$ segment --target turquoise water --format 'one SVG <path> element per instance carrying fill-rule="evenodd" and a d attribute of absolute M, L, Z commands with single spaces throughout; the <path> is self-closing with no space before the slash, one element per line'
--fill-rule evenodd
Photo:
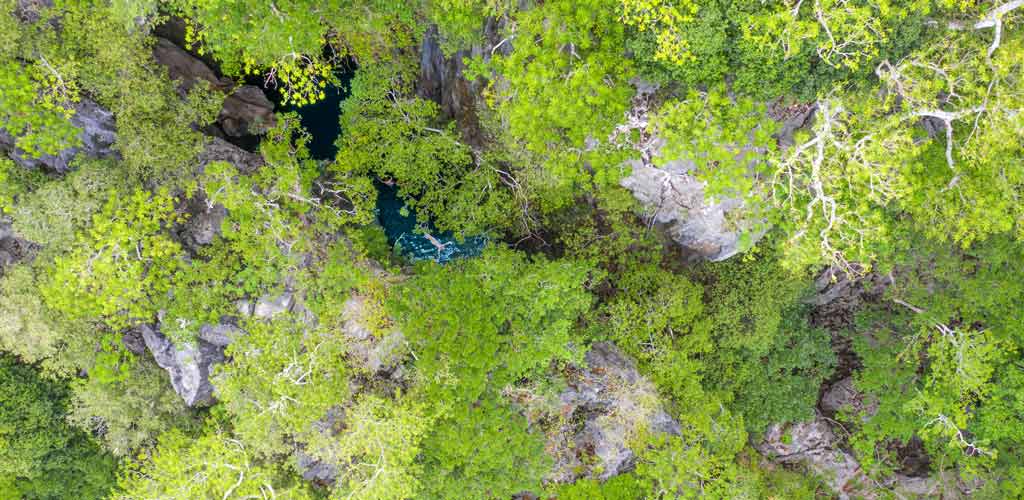
<path fill-rule="evenodd" d="M 443 263 L 456 258 L 477 256 L 481 252 L 486 244 L 486 238 L 479 236 L 466 238 L 462 243 L 458 242 L 450 232 L 439 232 L 430 227 L 424 229 L 437 240 L 438 246 L 417 230 L 417 220 L 415 214 L 408 210 L 404 210 L 405 204 L 398 194 L 398 186 L 390 186 L 377 182 L 376 185 L 378 192 L 376 207 L 378 219 L 383 227 L 389 243 L 396 247 L 398 252 L 413 260 L 433 260 Z"/>
<path fill-rule="evenodd" d="M 376 208 L 378 222 L 382 226 L 390 244 L 402 255 L 412 260 L 432 260 L 443 263 L 456 258 L 476 256 L 481 252 L 486 244 L 486 238 L 480 236 L 467 238 L 460 244 L 450 232 L 440 232 L 430 225 L 422 229 L 434 237 L 440 245 L 435 245 L 421 231 L 417 231 L 418 223 L 415 213 L 405 209 L 406 205 L 398 195 L 398 187 L 375 182 L 378 193 Z M 296 111 L 300 115 L 302 124 L 312 137 L 309 146 L 312 157 L 320 160 L 333 161 L 337 153 L 336 141 L 342 131 L 339 120 L 341 103 L 348 95 L 347 86 L 352 74 L 339 74 L 343 87 L 329 87 L 326 91 L 326 97 L 320 102 L 300 108 L 284 107 L 281 111 Z"/>

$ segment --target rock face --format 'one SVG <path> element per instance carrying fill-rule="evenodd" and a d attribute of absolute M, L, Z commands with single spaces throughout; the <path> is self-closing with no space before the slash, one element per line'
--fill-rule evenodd
<path fill-rule="evenodd" d="M 295 451 L 296 464 L 303 478 L 319 486 L 327 488 L 333 486 L 343 466 L 329 459 L 322 459 L 309 454 L 306 450 L 300 448 Z M 313 431 L 326 436 L 335 436 L 343 430 L 345 423 L 345 414 L 343 409 L 337 406 L 329 409 L 326 415 L 313 423 Z"/>
<path fill-rule="evenodd" d="M 743 230 L 753 233 L 756 240 L 764 232 L 751 222 L 739 227 L 731 215 L 743 208 L 742 200 L 730 198 L 710 201 L 705 198 L 704 183 L 691 174 L 696 165 L 690 160 L 668 161 L 661 169 L 640 160 L 631 160 L 632 173 L 620 181 L 621 186 L 627 189 L 652 213 L 653 222 L 659 225 L 672 240 L 698 257 L 713 261 L 725 260 L 740 251 L 740 235 Z"/>
<path fill-rule="evenodd" d="M 265 164 L 265 160 L 260 155 L 246 151 L 220 138 L 214 137 L 204 150 L 199 155 L 198 161 L 201 168 L 215 161 L 224 161 L 232 164 L 238 168 L 243 174 L 250 174 L 256 171 Z"/>
<path fill-rule="evenodd" d="M 446 58 L 440 46 L 437 27 L 432 25 L 425 33 L 420 49 L 420 73 L 417 85 L 417 92 L 420 97 L 437 102 L 441 107 L 442 114 L 447 118 L 455 119 L 464 139 L 468 144 L 479 147 L 484 142 L 476 111 L 481 92 L 485 83 L 481 81 L 471 81 L 466 79 L 464 75 L 465 66 L 463 62 L 464 58 L 481 56 L 488 59 L 493 49 L 497 53 L 508 55 L 512 48 L 510 43 L 499 40 L 502 23 L 494 19 L 487 19 L 484 28 L 484 37 L 487 46 L 476 46 L 457 51 Z"/>
<path fill-rule="evenodd" d="M 858 483 L 866 480 L 856 460 L 848 453 L 838 448 L 839 440 L 826 420 L 819 417 L 812 421 L 788 425 L 774 425 L 769 428 L 760 443 L 754 446 L 761 454 L 778 463 L 786 465 L 801 465 L 809 468 L 826 479 L 831 488 L 843 499 L 850 498 L 850 490 L 860 490 Z"/>
<path fill-rule="evenodd" d="M 145 344 L 159 366 L 168 372 L 173 388 L 183 399 L 187 405 L 193 407 L 211 405 L 214 401 L 213 393 L 214 388 L 210 381 L 210 375 L 214 365 L 225 361 L 224 346 L 215 344 L 203 339 L 202 336 L 192 344 L 179 348 L 151 326 L 144 325 L 139 327 Z M 212 337 L 218 339 L 222 337 Z"/>
<path fill-rule="evenodd" d="M 41 11 L 45 9 L 53 6 L 52 0 L 17 0 L 12 14 L 21 22 L 27 24 L 36 22 L 40 19 Z"/>
<path fill-rule="evenodd" d="M 624 122 L 617 127 L 608 138 L 609 143 L 628 147 L 639 152 L 639 158 L 627 161 L 626 166 L 630 167 L 632 173 L 620 180 L 620 185 L 629 191 L 644 206 L 651 225 L 658 225 L 670 239 L 683 248 L 691 258 L 718 261 L 727 259 L 741 250 L 741 233 L 750 236 L 752 242 L 760 238 L 766 230 L 763 223 L 742 217 L 743 201 L 736 198 L 713 199 L 706 197 L 704 183 L 693 175 L 696 165 L 691 159 L 680 158 L 655 165 L 655 159 L 659 157 L 665 141 L 649 132 L 649 112 L 656 106 L 655 97 L 658 87 L 636 78 L 632 83 L 637 90 Z M 741 146 L 737 154 L 744 154 L 750 147 Z"/>
<path fill-rule="evenodd" d="M 348 351 L 350 359 L 365 371 L 371 374 L 386 374 L 395 375 L 395 370 L 400 364 L 404 357 L 405 337 L 400 331 L 394 330 L 378 338 L 365 324 L 365 318 L 367 311 L 366 299 L 358 295 L 353 295 L 344 303 L 344 322 L 342 326 L 342 330 L 348 340 Z"/>
<path fill-rule="evenodd" d="M 4 219 L 0 218 L 0 278 L 4 273 L 4 269 L 12 264 L 31 259 L 37 249 L 35 245 L 28 241 L 16 236 L 9 221 Z"/>
<path fill-rule="evenodd" d="M 29 157 L 15 147 L 15 137 L 4 131 L 0 131 L 0 147 L 14 162 L 23 167 L 31 169 L 40 168 L 52 173 L 63 174 L 70 170 L 70 162 L 80 154 L 98 158 L 113 157 L 117 155 L 114 145 L 116 141 L 116 126 L 113 114 L 103 108 L 95 102 L 83 97 L 75 106 L 75 112 L 71 119 L 71 123 L 80 130 L 79 136 L 81 144 L 61 151 L 55 155 L 44 155 L 38 158 Z"/>
<path fill-rule="evenodd" d="M 853 372 L 861 367 L 861 362 L 853 347 L 853 340 L 848 333 L 848 327 L 853 324 L 855 313 L 867 302 L 879 300 L 892 281 L 892 277 L 869 273 L 856 277 L 852 277 L 835 267 L 823 270 L 815 280 L 816 293 L 804 301 L 811 306 L 811 323 L 815 326 L 829 329 L 832 339 L 832 348 L 837 357 L 837 364 L 829 384 L 850 376 Z M 867 341 L 873 342 L 869 335 Z M 861 272 L 855 265 L 854 270 Z"/>
<path fill-rule="evenodd" d="M 153 50 L 155 60 L 167 68 L 170 78 L 179 80 L 181 92 L 189 90 L 200 81 L 208 81 L 214 89 L 228 93 L 217 121 L 226 135 L 233 137 L 241 137 L 252 134 L 259 134 L 274 125 L 273 104 L 259 88 L 251 85 L 244 85 L 236 87 L 232 80 L 220 77 L 205 63 L 169 40 L 158 37 Z"/>
<path fill-rule="evenodd" d="M 202 247 L 211 244 L 221 232 L 221 225 L 228 213 L 224 205 L 208 203 L 204 195 L 201 193 L 186 202 L 184 209 L 189 214 L 188 218 L 176 231 L 179 240 L 183 246 L 194 254 Z"/>
<path fill-rule="evenodd" d="M 794 135 L 796 131 L 808 125 L 812 118 L 817 108 L 815 104 L 805 104 L 799 103 L 787 106 L 783 106 L 779 100 L 768 104 L 768 114 L 771 118 L 780 123 L 780 129 L 774 136 L 777 141 L 777 145 L 781 148 L 787 148 L 795 145 L 795 139 Z"/>
<path fill-rule="evenodd" d="M 295 453 L 296 464 L 304 480 L 305 480 L 322 487 L 328 487 L 333 486 L 339 473 L 338 466 L 322 461 L 309 455 L 301 450 L 297 450 Z"/>
<path fill-rule="evenodd" d="M 859 392 L 854 386 L 852 377 L 846 377 L 831 385 L 823 394 L 819 403 L 819 408 L 827 415 L 834 418 L 842 411 L 853 414 L 863 414 L 866 421 L 878 411 L 878 401 Z"/>
<path fill-rule="evenodd" d="M 555 437 L 550 438 L 548 448 L 555 458 L 555 468 L 548 480 L 567 484 L 583 477 L 604 480 L 629 470 L 635 465 L 635 455 L 627 445 L 629 439 L 644 430 L 656 433 L 679 434 L 679 425 L 660 405 L 656 391 L 652 384 L 640 375 L 633 361 L 610 343 L 597 343 L 586 355 L 587 366 L 568 381 L 570 387 L 560 395 L 563 421 L 568 422 Z M 570 422 L 582 422 L 581 426 Z"/>
<path fill-rule="evenodd" d="M 259 298 L 253 306 L 252 315 L 257 318 L 264 319 L 270 319 L 277 315 L 290 311 L 294 304 L 294 295 L 290 292 L 286 292 L 278 296 L 272 296 L 268 295 Z"/>
<path fill-rule="evenodd" d="M 973 490 L 982 487 L 980 483 L 964 483 L 953 470 L 931 477 L 914 477 L 897 473 L 881 480 L 873 480 L 866 475 L 854 457 L 840 447 L 840 440 L 827 420 L 820 416 L 809 422 L 770 426 L 760 442 L 754 445 L 758 452 L 775 462 L 787 466 L 806 467 L 826 480 L 839 500 L 873 500 L 885 498 L 904 498 L 938 498 L 951 499 L 968 497 Z"/>

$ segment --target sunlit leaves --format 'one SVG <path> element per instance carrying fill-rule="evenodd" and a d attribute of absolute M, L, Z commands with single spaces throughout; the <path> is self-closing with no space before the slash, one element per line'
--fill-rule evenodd
<path fill-rule="evenodd" d="M 48 305 L 72 317 L 101 319 L 111 328 L 116 329 L 151 320 L 155 314 L 157 301 L 170 289 L 173 277 L 179 265 L 180 246 L 163 233 L 164 228 L 177 220 L 171 196 L 165 192 L 153 194 L 137 191 L 125 198 L 112 197 L 101 212 L 94 217 L 92 226 L 79 236 L 75 247 L 69 254 L 57 258 L 49 280 L 41 290 Z"/>

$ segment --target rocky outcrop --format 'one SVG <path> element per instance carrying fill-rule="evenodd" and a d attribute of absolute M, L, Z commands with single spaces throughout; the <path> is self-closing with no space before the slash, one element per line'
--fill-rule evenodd
<path fill-rule="evenodd" d="M 224 346 L 209 342 L 201 336 L 191 344 L 177 346 L 150 325 L 143 325 L 138 328 L 147 347 L 160 367 L 168 372 L 172 386 L 176 393 L 180 395 L 187 405 L 193 407 L 211 405 L 214 401 L 214 388 L 210 381 L 210 376 L 214 365 L 225 362 Z M 230 337 L 226 332 L 222 338 L 212 335 L 205 336 L 217 340 Z"/>
<path fill-rule="evenodd" d="M 809 124 L 817 108 L 815 104 L 799 103 L 783 105 L 781 99 L 767 104 L 767 115 L 779 123 L 779 129 L 774 136 L 779 147 L 784 149 L 795 145 L 795 132 Z"/>
<path fill-rule="evenodd" d="M 328 488 L 333 486 L 343 466 L 336 463 L 338 461 L 313 456 L 305 449 L 297 448 L 294 456 L 298 470 L 304 479 L 322 487 Z M 335 436 L 344 428 L 345 414 L 343 408 L 335 406 L 329 409 L 324 417 L 314 422 L 312 430 L 325 436 Z"/>
<path fill-rule="evenodd" d="M 195 255 L 201 247 L 212 244 L 216 237 L 221 234 L 221 226 L 227 215 L 226 207 L 218 203 L 209 203 L 204 194 L 200 193 L 184 203 L 184 211 L 188 214 L 188 218 L 174 231 L 183 246 Z"/>
<path fill-rule="evenodd" d="M 760 441 L 754 445 L 758 452 L 774 462 L 789 467 L 807 468 L 822 477 L 840 500 L 873 500 L 885 498 L 934 498 L 955 499 L 969 496 L 972 490 L 979 488 L 981 484 L 963 482 L 954 471 L 949 471 L 930 477 L 914 477 L 897 473 L 880 480 L 867 477 L 854 456 L 840 447 L 840 439 L 834 431 L 834 427 L 823 417 L 819 416 L 812 421 L 800 423 L 773 425 L 765 433 Z"/>
<path fill-rule="evenodd" d="M 218 122 L 225 133 L 231 137 L 239 137 L 261 134 L 273 126 L 275 122 L 273 104 L 261 89 L 253 85 L 241 85 L 226 97 L 218 118 Z"/>
<path fill-rule="evenodd" d="M 294 294 L 290 292 L 285 292 L 279 295 L 266 295 L 259 298 L 252 306 L 250 314 L 254 317 L 261 319 L 271 319 L 275 316 L 291 311 L 294 304 Z"/>
<path fill-rule="evenodd" d="M 7 132 L 0 130 L 0 149 L 16 163 L 23 167 L 31 169 L 42 169 L 51 173 L 64 174 L 70 170 L 72 161 L 80 154 L 96 158 L 115 157 L 117 153 L 114 146 L 116 141 L 116 126 L 113 114 L 88 98 L 83 98 L 74 105 L 74 113 L 70 121 L 79 131 L 80 144 L 63 150 L 54 155 L 43 155 L 37 158 L 31 157 L 15 146 L 16 138 Z"/>
<path fill-rule="evenodd" d="M 0 277 L 3 276 L 5 268 L 19 262 L 31 260 L 38 249 L 37 245 L 15 235 L 10 222 L 11 221 L 0 218 Z"/>
<path fill-rule="evenodd" d="M 204 246 L 211 244 L 221 233 L 221 226 L 228 214 L 226 208 L 218 203 L 210 203 L 205 193 L 200 191 L 191 198 L 184 201 L 178 208 L 188 214 L 187 219 L 173 230 L 179 242 L 194 255 Z M 198 169 L 200 173 L 211 163 L 221 161 L 233 164 L 242 174 L 252 174 L 265 164 L 262 156 L 244 150 L 220 138 L 213 137 L 197 158 Z"/>
<path fill-rule="evenodd" d="M 300 449 L 295 452 L 295 458 L 297 467 L 303 479 L 307 481 L 322 487 L 331 487 L 335 482 L 339 473 L 339 466 L 331 464 L 309 455 Z"/>
<path fill-rule="evenodd" d="M 231 137 L 242 137 L 247 135 L 263 133 L 274 124 L 274 105 L 258 87 L 251 85 L 237 86 L 231 79 L 219 77 L 208 65 L 169 40 L 158 37 L 153 52 L 156 61 L 167 68 L 170 78 L 180 82 L 179 89 L 184 93 L 201 81 L 206 81 L 215 89 L 227 94 L 217 120 L 225 134 Z"/>
<path fill-rule="evenodd" d="M 214 137 L 201 153 L 198 158 L 198 162 L 200 169 L 213 162 L 218 161 L 224 161 L 232 164 L 244 174 L 250 174 L 256 172 L 261 166 L 265 165 L 265 161 L 261 155 L 249 152 L 222 139 Z"/>
<path fill-rule="evenodd" d="M 679 434 L 679 424 L 661 407 L 655 387 L 640 375 L 633 360 L 610 343 L 598 343 L 591 347 L 585 358 L 587 366 L 567 379 L 569 388 L 560 395 L 562 429 L 549 438 L 548 449 L 555 457 L 555 467 L 548 479 L 555 482 L 568 483 L 583 478 L 606 479 L 630 470 L 635 464 L 635 455 L 626 443 L 640 432 Z"/>
<path fill-rule="evenodd" d="M 808 422 L 789 424 L 773 425 L 766 431 L 761 441 L 754 446 L 760 453 L 776 463 L 792 466 L 797 465 L 807 467 L 827 480 L 830 487 L 844 499 L 849 498 L 852 490 L 864 490 L 859 484 L 867 481 L 856 460 L 848 453 L 838 448 L 839 440 L 828 422 L 820 417 Z"/>
<path fill-rule="evenodd" d="M 666 161 L 658 160 L 665 142 L 649 130 L 649 113 L 656 105 L 657 86 L 638 79 L 632 82 L 637 90 L 624 122 L 617 127 L 608 138 L 609 142 L 638 152 L 638 158 L 627 161 L 625 165 L 630 168 L 630 174 L 620 180 L 620 185 L 631 192 L 645 209 L 645 216 L 651 226 L 657 226 L 692 258 L 716 261 L 727 259 L 741 250 L 742 236 L 746 235 L 752 243 L 764 234 L 766 228 L 764 222 L 746 217 L 744 203 L 740 198 L 706 196 L 705 183 L 695 176 L 696 163 L 691 159 L 682 157 Z M 742 155 L 749 151 L 749 146 L 739 146 L 737 154 Z"/>
<path fill-rule="evenodd" d="M 53 6 L 53 0 L 17 0 L 12 14 L 21 22 L 27 24 L 35 23 L 40 19 L 42 11 Z"/>
<path fill-rule="evenodd" d="M 499 34 L 502 27 L 501 20 L 487 19 L 483 32 L 486 46 L 476 46 L 457 51 L 447 57 L 443 52 L 440 43 L 437 26 L 432 26 L 427 29 L 420 47 L 420 72 L 417 84 L 417 94 L 422 98 L 432 100 L 440 105 L 443 118 L 456 120 L 464 140 L 469 144 L 478 147 L 482 145 L 484 140 L 476 111 L 480 101 L 482 91 L 486 83 L 481 80 L 468 80 L 464 75 L 465 66 L 464 59 L 468 57 L 478 57 L 489 58 L 494 53 L 508 55 L 512 48 L 511 43 L 501 41 Z"/>
<path fill-rule="evenodd" d="M 853 415 L 858 414 L 862 415 L 862 421 L 866 421 L 878 411 L 878 401 L 874 398 L 858 391 L 854 385 L 852 377 L 845 377 L 828 387 L 821 396 L 819 407 L 823 413 L 832 418 L 836 418 L 841 412 Z"/>
<path fill-rule="evenodd" d="M 368 374 L 396 375 L 395 371 L 405 356 L 405 338 L 401 331 L 393 330 L 379 336 L 374 334 L 366 325 L 367 321 L 367 299 L 359 295 L 354 295 L 345 302 L 343 309 L 344 322 L 342 326 L 342 331 L 348 341 L 348 352 L 350 360 Z"/>
<path fill-rule="evenodd" d="M 753 221 L 737 221 L 735 214 L 740 214 L 744 207 L 743 201 L 735 198 L 709 200 L 705 195 L 704 182 L 691 175 L 696 165 L 690 160 L 668 161 L 661 168 L 634 159 L 627 164 L 632 168 L 631 174 L 620 181 L 620 185 L 628 190 L 649 210 L 651 223 L 659 226 L 672 240 L 697 257 L 713 261 L 725 260 L 741 250 L 741 233 L 751 234 L 756 241 L 765 230 Z"/>
<path fill-rule="evenodd" d="M 815 278 L 815 292 L 804 301 L 811 306 L 810 318 L 812 325 L 830 330 L 832 348 L 837 357 L 836 367 L 826 386 L 848 377 L 861 367 L 861 361 L 854 349 L 849 327 L 853 324 L 855 315 L 865 303 L 879 300 L 892 282 L 892 276 L 875 273 L 865 273 L 858 265 L 853 265 L 852 270 L 858 274 L 852 275 L 835 267 L 826 268 Z M 874 341 L 868 336 L 869 343 Z"/>

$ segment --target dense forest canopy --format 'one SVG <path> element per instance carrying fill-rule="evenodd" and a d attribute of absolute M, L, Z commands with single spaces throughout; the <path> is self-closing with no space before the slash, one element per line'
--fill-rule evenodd
<path fill-rule="evenodd" d="M 0 499 L 328 499 L 1023 498 L 1024 482 L 1024 0 L 0 0 Z M 435 253 L 410 254 L 386 227 L 396 212 Z M 302 113 L 339 94 L 344 98 L 323 130 Z M 403 206 L 386 212 L 377 204 L 386 189 Z M 452 254 L 453 246 L 485 243 L 484 249 Z"/>

